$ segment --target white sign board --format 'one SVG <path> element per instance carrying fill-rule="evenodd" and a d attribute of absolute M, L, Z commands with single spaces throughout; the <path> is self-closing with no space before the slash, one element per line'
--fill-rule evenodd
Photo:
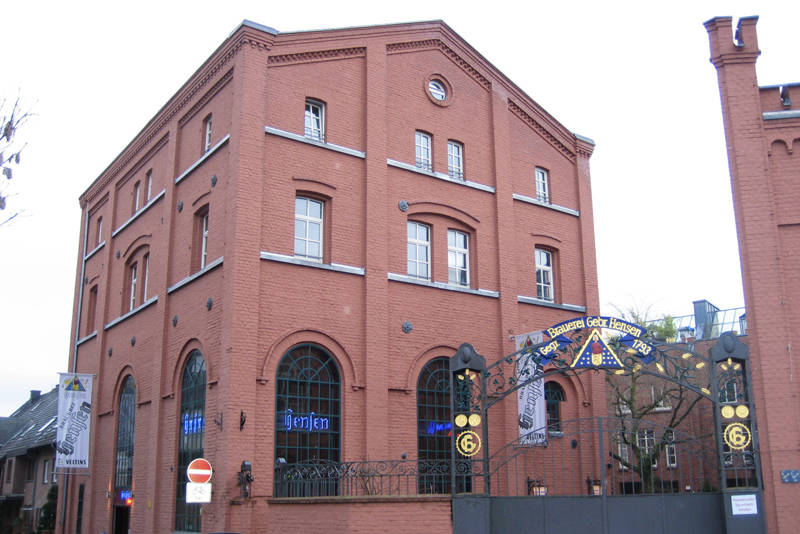
<path fill-rule="evenodd" d="M 520 445 L 532 445 L 544 443 L 546 439 L 545 429 L 546 419 L 544 392 L 544 381 L 542 377 L 531 381 L 526 385 L 518 390 L 518 406 L 519 440 Z M 521 353 L 518 357 L 518 381 L 526 380 L 533 376 L 541 374 L 543 368 L 525 353 Z M 515 336 L 516 349 L 520 350 L 543 341 L 542 331 L 537 331 Z"/>
<path fill-rule="evenodd" d="M 208 483 L 196 483 L 188 482 L 186 488 L 186 503 L 211 503 L 212 484 Z"/>
<path fill-rule="evenodd" d="M 731 503 L 732 515 L 754 515 L 758 513 L 756 495 L 754 494 L 749 494 L 745 495 L 731 495 Z"/>
<path fill-rule="evenodd" d="M 59 373 L 58 406 L 55 468 L 89 468 L 89 446 L 91 425 L 93 374 Z"/>

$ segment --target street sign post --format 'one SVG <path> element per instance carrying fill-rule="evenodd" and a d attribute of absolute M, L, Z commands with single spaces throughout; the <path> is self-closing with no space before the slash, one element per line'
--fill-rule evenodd
<path fill-rule="evenodd" d="M 210 480 L 214 471 L 209 461 L 203 458 L 198 458 L 191 461 L 187 468 L 187 476 L 189 480 L 186 487 L 186 503 L 210 503 L 211 499 L 211 487 Z"/>

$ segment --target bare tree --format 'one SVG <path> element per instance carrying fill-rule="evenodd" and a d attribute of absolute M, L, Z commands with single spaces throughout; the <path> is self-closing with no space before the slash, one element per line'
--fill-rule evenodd
<path fill-rule="evenodd" d="M 9 109 L 6 98 L 0 104 L 0 167 L 3 179 L 0 179 L 0 211 L 4 213 L 0 218 L 0 227 L 16 217 L 20 212 L 18 210 L 8 216 L 7 208 L 10 185 L 14 177 L 15 169 L 20 165 L 21 154 L 27 143 L 20 143 L 18 136 L 19 130 L 31 116 L 30 112 L 23 110 L 18 96 Z"/>

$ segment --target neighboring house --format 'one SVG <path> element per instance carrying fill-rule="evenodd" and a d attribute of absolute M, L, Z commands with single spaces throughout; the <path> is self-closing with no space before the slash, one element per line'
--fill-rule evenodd
<path fill-rule="evenodd" d="M 33 390 L 29 400 L 7 418 L 0 419 L 0 441 L 4 441 L 0 447 L 0 532 L 28 532 L 36 530 L 41 509 L 47 499 L 47 494 L 51 487 L 58 482 L 54 469 L 58 396 L 57 387 L 43 395 L 38 390 Z"/>
<path fill-rule="evenodd" d="M 69 369 L 95 374 L 90 469 L 67 482 L 65 533 L 203 531 L 271 532 L 360 531 L 446 532 L 452 528 L 449 474 L 451 420 L 448 360 L 465 341 L 493 362 L 516 350 L 508 334 L 537 331 L 578 315 L 599 313 L 589 162 L 595 144 L 567 129 L 441 21 L 284 33 L 246 21 L 240 25 L 81 195 L 82 227 Z M 387 461 L 380 466 L 403 465 L 412 473 L 401 497 L 371 496 L 358 503 L 337 496 L 336 483 L 304 487 L 304 496 L 331 498 L 336 509 L 281 495 L 275 480 L 276 466 L 366 460 Z M 605 416 L 605 389 L 601 375 L 553 377 L 559 418 Z M 187 463 L 202 455 L 213 465 L 211 503 L 186 503 Z M 519 439 L 517 411 L 507 410 L 507 419 L 497 418 L 495 448 Z M 425 461 L 433 467 L 417 479 L 415 471 Z M 520 35 L 519 47 L 529 47 L 530 39 Z"/>
<path fill-rule="evenodd" d="M 797 376 L 799 363 L 796 339 L 800 330 L 800 185 L 800 83 L 759 86 L 755 64 L 760 53 L 756 28 L 758 17 L 741 18 L 734 32 L 731 17 L 717 17 L 706 22 L 710 44 L 710 60 L 717 70 L 732 187 L 746 308 L 752 375 L 764 493 L 764 512 L 769 533 L 785 534 L 797 532 L 797 505 L 800 500 L 798 469 L 800 465 L 800 381 Z"/>

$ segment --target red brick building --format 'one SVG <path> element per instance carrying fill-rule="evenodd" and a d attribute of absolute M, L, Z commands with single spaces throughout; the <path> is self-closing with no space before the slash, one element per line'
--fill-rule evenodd
<path fill-rule="evenodd" d="M 796 377 L 797 357 L 793 348 L 795 333 L 800 330 L 800 221 L 798 176 L 800 172 L 800 84 L 759 87 L 755 67 L 759 53 L 756 30 L 757 17 L 741 18 L 734 34 L 730 17 L 719 17 L 705 23 L 710 39 L 711 60 L 718 73 L 743 277 L 757 421 L 758 425 L 768 531 L 775 533 L 796 532 L 796 510 L 800 497 L 800 485 L 782 480 L 782 472 L 800 469 L 800 398 L 800 383 Z"/>
<path fill-rule="evenodd" d="M 538 330 L 576 315 L 599 313 L 589 164 L 594 142 L 570 132 L 441 21 L 284 34 L 246 21 L 238 27 L 79 198 L 83 212 L 82 245 L 78 257 L 71 371 L 96 373 L 90 476 L 69 476 L 63 532 L 270 531 L 375 532 L 375 518 L 406 532 L 439 532 L 452 530 L 450 503 L 442 487 L 416 485 L 404 497 L 309 501 L 276 496 L 273 473 L 280 462 L 417 459 L 440 453 L 450 415 L 436 412 L 442 397 L 433 384 L 445 369 L 442 362 L 467 340 L 491 362 L 515 350 L 508 334 Z M 560 377 L 564 419 L 605 414 L 603 377 L 586 375 L 582 381 Z M 197 455 L 209 459 L 214 469 L 211 503 L 185 505 L 186 463 Z M 491 430 L 497 447 L 512 440 L 517 432 L 516 403 L 510 403 Z M 247 496 L 237 477 L 243 462 L 251 463 L 253 480 Z M 420 408 L 423 389 L 436 401 Z"/>

